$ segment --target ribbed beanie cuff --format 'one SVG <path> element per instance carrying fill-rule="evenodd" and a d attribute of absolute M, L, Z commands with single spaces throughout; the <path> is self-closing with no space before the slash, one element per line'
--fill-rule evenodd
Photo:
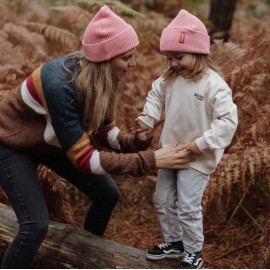
<path fill-rule="evenodd" d="M 109 60 L 116 56 L 120 55 L 138 46 L 139 44 L 138 36 L 132 26 L 128 24 L 121 18 L 112 11 L 109 7 L 105 5 L 99 11 L 94 17 L 89 24 L 84 34 L 82 42 L 83 48 L 85 54 L 85 58 L 93 62 L 100 62 Z"/>
<path fill-rule="evenodd" d="M 195 53 L 202 54 L 210 54 L 210 38 L 204 25 L 198 18 L 193 15 L 182 9 L 178 14 L 174 20 L 164 29 L 161 35 L 160 42 L 160 52 L 167 52 L 171 51 L 176 52 Z"/>

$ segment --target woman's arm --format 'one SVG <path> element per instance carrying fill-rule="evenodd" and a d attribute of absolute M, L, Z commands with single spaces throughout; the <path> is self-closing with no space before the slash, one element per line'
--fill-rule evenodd
<path fill-rule="evenodd" d="M 147 149 L 151 143 L 152 137 L 153 136 L 141 137 L 137 135 L 139 134 L 132 134 L 121 132 L 118 127 L 115 126 L 114 122 L 113 122 L 108 125 L 99 131 L 96 137 L 96 139 L 97 143 L 110 149 L 120 151 L 124 153 L 131 153 L 141 151 Z"/>
<path fill-rule="evenodd" d="M 100 154 L 100 163 L 104 170 L 110 174 L 115 175 L 125 174 L 129 174 L 135 177 L 139 177 L 152 170 L 161 168 L 168 169 L 185 169 L 189 168 L 189 163 L 193 161 L 193 155 L 184 149 L 187 145 L 175 145 L 159 149 L 155 151 L 142 151 L 137 153 L 129 154 L 124 154 L 104 152 L 102 151 Z"/>

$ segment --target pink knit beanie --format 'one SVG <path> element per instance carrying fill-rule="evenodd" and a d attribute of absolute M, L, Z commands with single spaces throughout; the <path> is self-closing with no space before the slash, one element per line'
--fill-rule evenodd
<path fill-rule="evenodd" d="M 198 18 L 186 11 L 187 10 L 182 9 L 178 14 L 172 21 L 163 31 L 161 35 L 160 42 L 160 51 L 165 52 L 169 51 L 174 52 L 196 53 L 201 54 L 210 54 L 210 38 L 208 34 L 207 30 L 205 26 Z"/>
<path fill-rule="evenodd" d="M 100 62 L 112 59 L 112 58 L 128 51 L 138 46 L 139 42 L 138 37 L 134 29 L 121 18 L 112 11 L 108 6 L 104 5 L 97 13 L 90 22 L 85 31 L 82 41 L 83 49 L 85 54 L 85 58 L 92 62 Z"/>

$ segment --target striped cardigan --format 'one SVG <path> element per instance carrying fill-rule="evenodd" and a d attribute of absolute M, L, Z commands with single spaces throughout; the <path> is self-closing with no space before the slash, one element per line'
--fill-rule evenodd
<path fill-rule="evenodd" d="M 89 137 L 83 128 L 82 123 L 82 113 L 77 100 L 75 87 L 70 81 L 69 74 L 62 67 L 64 56 L 48 62 L 38 68 L 23 82 L 21 86 L 11 91 L 2 99 L 0 107 L 0 141 L 8 146 L 25 152 L 52 153 L 60 150 L 64 151 L 70 160 L 77 169 L 84 173 L 95 174 L 114 174 L 118 175 L 123 174 L 130 174 L 134 176 L 139 176 L 155 168 L 155 161 L 153 151 L 143 151 L 150 143 L 150 141 L 146 142 L 139 141 L 135 135 L 125 134 L 118 129 L 113 121 L 106 120 L 95 139 L 100 145 L 115 151 L 98 151 L 96 146 L 91 142 Z M 71 60 L 68 64 L 70 69 L 74 70 L 78 60 Z"/>

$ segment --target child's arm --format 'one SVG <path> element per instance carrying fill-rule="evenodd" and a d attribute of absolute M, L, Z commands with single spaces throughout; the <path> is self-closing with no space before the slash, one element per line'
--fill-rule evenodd
<path fill-rule="evenodd" d="M 209 129 L 205 131 L 202 137 L 196 139 L 196 144 L 202 153 L 205 149 L 222 149 L 228 146 L 230 143 L 236 130 L 238 122 L 237 111 L 237 106 L 234 104 L 231 91 L 229 87 L 222 87 L 215 92 L 210 102 L 209 111 L 212 111 L 213 120 L 211 124 Z"/>
<path fill-rule="evenodd" d="M 148 140 L 153 137 L 154 130 L 159 126 L 163 124 L 165 120 L 164 118 L 161 119 L 155 123 L 153 127 L 151 127 L 142 122 L 138 117 L 136 120 L 135 118 L 136 126 L 136 135 L 140 140 L 144 141 Z M 142 112 L 141 111 L 140 116 L 144 116 L 148 115 L 144 112 Z"/>
<path fill-rule="evenodd" d="M 138 117 L 145 125 L 150 127 L 153 128 L 156 122 L 159 121 L 165 109 L 165 90 L 164 82 L 162 77 L 160 77 L 152 83 L 152 87 L 147 96 L 145 105 L 144 106 L 143 111 L 146 115 L 141 115 Z"/>
<path fill-rule="evenodd" d="M 154 128 L 152 128 L 143 123 L 142 121 L 137 118 L 135 121 L 136 123 L 136 134 L 137 138 L 141 140 L 142 141 L 146 141 L 153 137 L 153 132 Z"/>

